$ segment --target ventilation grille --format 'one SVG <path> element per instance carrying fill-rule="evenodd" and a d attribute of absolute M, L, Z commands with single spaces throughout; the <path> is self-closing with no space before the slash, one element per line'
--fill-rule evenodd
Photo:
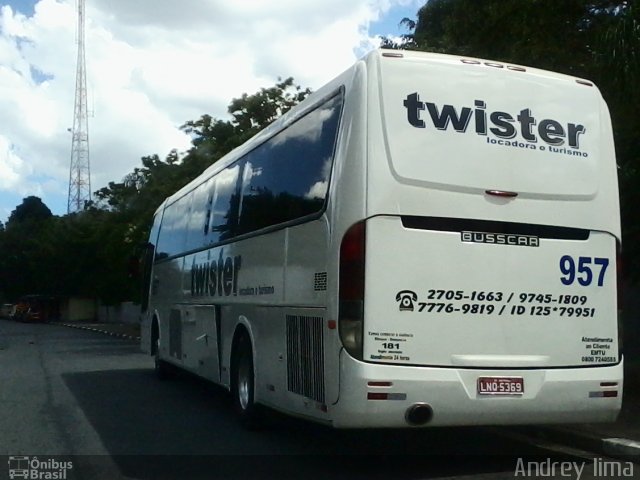
<path fill-rule="evenodd" d="M 326 291 L 327 289 L 327 272 L 318 272 L 314 274 L 314 290 L 317 291 Z"/>
<path fill-rule="evenodd" d="M 323 403 L 325 399 L 324 378 L 323 317 L 316 317 L 287 315 L 286 318 L 288 390 Z"/>

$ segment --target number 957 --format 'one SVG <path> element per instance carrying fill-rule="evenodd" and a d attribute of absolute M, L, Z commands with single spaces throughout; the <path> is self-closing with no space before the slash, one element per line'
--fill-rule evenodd
<path fill-rule="evenodd" d="M 559 264 L 560 270 L 563 275 L 560 279 L 564 285 L 571 285 L 577 280 L 580 285 L 585 286 L 591 285 L 594 279 L 597 275 L 597 287 L 603 286 L 606 271 L 609 264 L 609 259 L 605 258 L 591 257 L 578 257 L 577 264 L 572 256 L 565 255 L 561 257 Z"/>

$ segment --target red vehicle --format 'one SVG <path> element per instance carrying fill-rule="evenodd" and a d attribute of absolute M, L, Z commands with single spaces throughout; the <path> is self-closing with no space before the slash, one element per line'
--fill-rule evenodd
<path fill-rule="evenodd" d="M 52 319 L 59 318 L 60 306 L 60 302 L 57 297 L 44 295 L 28 295 L 21 298 L 16 307 L 15 315 L 12 317 L 16 320 L 26 322 L 46 322 Z"/>

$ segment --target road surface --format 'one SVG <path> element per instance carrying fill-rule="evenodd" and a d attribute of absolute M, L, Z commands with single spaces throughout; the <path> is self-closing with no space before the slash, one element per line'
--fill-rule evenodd
<path fill-rule="evenodd" d="M 584 467 L 579 479 L 600 478 L 594 470 L 592 459 L 552 451 L 517 440 L 494 429 L 464 428 L 443 428 L 424 430 L 339 431 L 274 414 L 270 418 L 266 429 L 256 432 L 245 431 L 238 425 L 225 390 L 188 376 L 161 382 L 155 378 L 151 358 L 140 353 L 137 343 L 92 332 L 47 324 L 25 324 L 0 319 L 0 453 L 4 459 L 0 465 L 0 479 L 18 471 L 20 458 L 43 462 L 39 469 L 49 473 L 69 461 L 71 466 L 62 471 L 67 479 L 165 478 L 170 479 L 212 478 L 353 479 L 496 479 L 526 477 L 516 474 L 531 461 L 539 462 L 540 468 L 575 464 Z M 579 478 L 576 473 L 563 478 Z"/>

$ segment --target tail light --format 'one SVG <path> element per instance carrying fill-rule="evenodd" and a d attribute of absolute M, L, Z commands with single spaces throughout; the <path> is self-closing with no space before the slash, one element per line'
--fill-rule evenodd
<path fill-rule="evenodd" d="M 618 335 L 618 343 L 619 359 L 622 360 L 623 350 L 623 340 L 624 336 L 622 308 L 623 304 L 623 267 L 621 247 L 621 243 L 617 241 L 616 248 L 616 259 L 617 289 L 617 313 Z"/>
<path fill-rule="evenodd" d="M 366 235 L 365 225 L 364 221 L 355 224 L 348 229 L 343 238 L 340 249 L 339 300 L 339 330 L 341 342 L 349 354 L 358 359 L 362 359 L 363 337 L 364 302 L 365 239 Z"/>

